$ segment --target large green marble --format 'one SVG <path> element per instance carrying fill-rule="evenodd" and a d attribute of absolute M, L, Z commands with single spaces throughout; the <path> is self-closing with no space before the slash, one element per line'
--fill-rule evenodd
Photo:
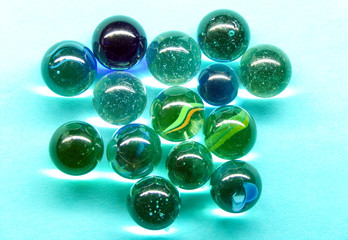
<path fill-rule="evenodd" d="M 81 121 L 73 121 L 64 124 L 55 131 L 50 141 L 49 148 L 49 152 L 52 160 L 58 169 L 67 174 L 74 175 L 80 175 L 85 174 L 93 170 L 101 159 L 103 155 L 104 147 L 102 138 L 96 129 L 89 124 Z"/>
<path fill-rule="evenodd" d="M 178 215 L 179 213 L 181 202 L 178 190 L 176 188 L 170 181 L 158 176 L 149 176 L 151 177 L 146 177 L 140 180 L 132 186 L 127 203 L 128 210 L 134 221 L 142 227 L 153 230 L 157 230 L 165 228 L 172 224 Z"/>
<path fill-rule="evenodd" d="M 211 187 L 211 195 L 213 199 L 219 207 L 228 212 L 235 213 L 239 213 L 247 211 L 255 205 L 259 199 L 262 191 L 262 185 L 261 178 L 257 170 L 251 165 L 242 161 L 228 161 L 217 168 L 212 175 L 210 183 Z"/>
<path fill-rule="evenodd" d="M 164 90 L 155 98 L 151 106 L 150 113 L 152 120 L 152 125 L 155 131 L 161 136 L 167 140 L 177 142 L 186 140 L 191 138 L 197 134 L 203 126 L 204 122 L 204 105 L 199 95 L 191 90 L 183 87 L 175 86 Z"/>
<path fill-rule="evenodd" d="M 231 160 L 239 158 L 247 154 L 252 148 L 256 140 L 257 131 L 256 130 L 256 125 L 251 115 L 243 109 L 236 106 L 229 105 L 215 109 L 208 117 L 204 125 L 205 144 L 210 151 L 220 158 Z"/>
<path fill-rule="evenodd" d="M 146 58 L 149 70 L 156 79 L 161 82 L 168 85 L 180 85 L 192 79 L 197 73 L 200 67 L 201 61 L 201 52 L 199 46 L 193 38 L 184 33 L 176 31 L 169 31 L 161 34 L 154 39 L 147 49 Z"/>
<path fill-rule="evenodd" d="M 203 53 L 209 58 L 215 61 L 224 62 L 232 61 L 240 57 L 247 49 L 250 41 L 250 32 L 248 24 L 242 16 L 233 11 L 225 9 L 221 9 L 208 13 L 201 21 L 197 30 L 197 39 Z"/>
<path fill-rule="evenodd" d="M 80 94 L 89 88 L 96 76 L 97 66 L 93 53 L 85 46 L 79 42 L 71 41 L 63 41 L 58 43 L 57 43 L 47 50 L 41 62 L 41 71 L 43 79 L 48 87 L 56 94 L 69 97 Z"/>
<path fill-rule="evenodd" d="M 252 94 L 259 97 L 266 98 L 275 96 L 282 92 L 286 88 L 290 81 L 292 70 L 290 61 L 286 54 L 280 49 L 271 45 L 258 45 L 248 50 L 243 56 L 240 63 L 241 67 L 241 76 L 240 80 L 244 87 Z"/>
<path fill-rule="evenodd" d="M 107 157 L 114 171 L 123 177 L 131 179 L 141 178 L 152 172 L 161 159 L 162 153 L 161 143 L 159 138 L 155 131 L 143 124 L 130 124 L 124 126 L 118 130 L 110 141 L 107 147 Z"/>
<path fill-rule="evenodd" d="M 169 154 L 166 161 L 166 165 L 168 172 L 168 176 L 171 181 L 177 186 L 181 188 L 189 190 L 198 188 L 205 184 L 208 181 L 213 170 L 213 163 L 211 154 L 206 147 L 199 143 L 191 141 L 187 141 L 179 144 L 172 149 Z"/>

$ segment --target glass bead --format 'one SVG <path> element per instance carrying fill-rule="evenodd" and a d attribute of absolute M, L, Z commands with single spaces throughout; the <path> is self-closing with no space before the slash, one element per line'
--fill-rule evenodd
<path fill-rule="evenodd" d="M 161 143 L 159 138 L 155 131 L 143 124 L 129 124 L 119 129 L 114 135 L 107 147 L 107 157 L 114 171 L 123 177 L 131 179 L 141 178 L 151 173 L 157 164 L 160 162 L 162 154 Z"/>
<path fill-rule="evenodd" d="M 137 119 L 143 112 L 145 108 L 147 100 L 146 91 L 144 86 L 140 80 L 132 74 L 125 72 L 114 72 L 106 75 L 98 81 L 94 89 L 94 93 L 93 104 L 96 111 L 102 119 L 112 124 L 119 125 L 127 124 Z"/>
<path fill-rule="evenodd" d="M 210 151 L 220 158 L 231 160 L 239 158 L 247 154 L 252 148 L 256 140 L 256 136 L 257 134 L 255 121 L 249 113 L 240 107 L 229 105 L 227 106 L 223 106 L 216 109 L 210 114 L 206 120 L 204 127 L 205 144 Z"/>
<path fill-rule="evenodd" d="M 91 51 L 81 43 L 73 41 L 63 41 L 58 43 L 57 43 L 47 50 L 42 60 L 41 67 L 41 73 L 44 81 L 50 90 L 59 95 L 69 97 L 79 95 L 88 89 L 93 82 L 96 76 L 97 68 L 96 61 Z"/>
<path fill-rule="evenodd" d="M 172 224 L 178 215 L 179 213 L 181 202 L 178 190 L 176 188 L 170 181 L 158 176 L 149 176 L 140 180 L 132 186 L 127 203 L 128 211 L 135 222 L 142 227 L 151 230 L 157 230 L 165 228 Z"/>
<path fill-rule="evenodd" d="M 94 127 L 87 123 L 79 121 L 73 121 L 64 124 L 57 129 L 50 140 L 49 151 L 52 161 L 60 171 L 70 175 L 83 175 L 93 170 L 101 159 L 103 155 L 104 148 L 103 141 L 99 133 Z"/>
<path fill-rule="evenodd" d="M 213 199 L 219 207 L 228 212 L 235 213 L 241 213 L 246 211 L 253 207 L 256 204 L 260 197 L 262 189 L 262 185 L 261 178 L 257 170 L 251 164 L 241 161 L 229 161 L 224 163 L 214 171 L 211 177 L 210 186 L 211 184 L 211 190 L 210 192 Z"/>

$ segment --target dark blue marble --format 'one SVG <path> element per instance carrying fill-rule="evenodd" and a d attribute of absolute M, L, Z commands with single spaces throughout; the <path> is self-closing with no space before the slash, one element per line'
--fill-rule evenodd
<path fill-rule="evenodd" d="M 234 100 L 237 95 L 239 86 L 238 77 L 234 70 L 228 66 L 223 64 L 213 64 L 205 69 L 201 72 L 198 78 L 199 83 L 198 88 L 199 93 L 204 101 L 212 105 L 219 106 L 227 104 Z"/>

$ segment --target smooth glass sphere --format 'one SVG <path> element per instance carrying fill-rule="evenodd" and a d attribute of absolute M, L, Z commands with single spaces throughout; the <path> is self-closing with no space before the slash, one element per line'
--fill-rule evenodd
<path fill-rule="evenodd" d="M 211 187 L 211 191 L 210 192 L 213 199 L 219 207 L 228 212 L 235 213 L 241 213 L 246 211 L 253 207 L 256 204 L 260 197 L 262 189 L 262 185 L 261 178 L 257 170 L 251 164 L 241 161 L 228 161 L 216 169 L 212 175 L 210 183 Z"/>
<path fill-rule="evenodd" d="M 206 147 L 199 143 L 191 141 L 187 141 L 179 144 L 172 149 L 169 154 L 166 161 L 166 165 L 168 172 L 168 176 L 171 181 L 177 186 L 183 189 L 189 190 L 198 188 L 204 185 L 209 179 L 213 171 L 213 162 L 211 154 Z"/>
<path fill-rule="evenodd" d="M 198 27 L 197 34 L 198 42 L 204 54 L 209 58 L 215 61 L 224 62 L 232 61 L 238 58 L 247 50 L 250 40 L 250 32 L 249 27 L 245 19 L 237 13 L 233 11 L 225 9 L 220 9 L 209 13 L 202 19 Z"/>
<path fill-rule="evenodd" d="M 97 68 L 96 61 L 91 51 L 81 43 L 73 41 L 64 41 L 57 43 L 47 50 L 41 62 L 41 73 L 44 81 L 50 90 L 59 95 L 69 97 L 79 95 L 88 89 L 93 82 L 96 76 Z"/>
<path fill-rule="evenodd" d="M 154 130 L 142 124 L 130 124 L 124 126 L 117 131 L 112 138 L 107 147 L 107 157 L 112 167 L 116 173 L 123 177 L 131 179 L 141 178 L 151 173 L 157 164 L 160 162 L 162 154 L 161 142 Z"/>
<path fill-rule="evenodd" d="M 223 106 L 216 109 L 210 114 L 206 120 L 204 127 L 205 144 L 209 150 L 217 156 L 223 159 L 233 160 L 241 157 L 247 154 L 251 150 L 254 145 L 257 133 L 255 121 L 249 113 L 240 107 L 228 105 L 229 106 Z"/>
<path fill-rule="evenodd" d="M 233 101 L 237 95 L 239 86 L 238 76 L 233 69 L 226 65 L 222 64 L 213 64 L 208 67 L 201 72 L 198 78 L 199 85 L 198 86 L 198 91 L 203 100 L 212 105 L 217 106 L 225 105 Z"/>
<path fill-rule="evenodd" d="M 137 119 L 143 112 L 146 106 L 147 98 L 145 87 L 139 79 L 130 73 L 124 72 L 114 72 L 106 75 L 98 81 L 94 89 L 94 93 L 93 104 L 96 111 L 103 120 L 112 124 L 119 125 L 127 124 Z"/>
<path fill-rule="evenodd" d="M 152 230 L 157 230 L 165 228 L 172 224 L 178 215 L 179 213 L 181 202 L 178 190 L 176 188 L 170 181 L 158 176 L 149 176 L 151 177 L 146 177 L 140 180 L 132 186 L 128 199 L 127 205 L 130 215 L 137 224 L 144 228 Z"/>
<path fill-rule="evenodd" d="M 125 70 L 130 68 L 137 64 L 144 56 L 146 51 L 147 45 L 146 33 L 140 24 L 135 20 L 126 16 L 118 15 L 107 18 L 98 25 L 94 32 L 92 39 L 93 52 L 99 62 L 107 68 L 114 70 Z"/>
<path fill-rule="evenodd" d="M 241 69 L 241 82 L 246 89 L 252 94 L 259 97 L 266 98 L 275 96 L 282 92 L 287 86 L 291 80 L 292 69 L 290 61 L 286 54 L 280 48 L 270 45 L 258 45 L 248 50 L 243 56 L 240 63 Z"/>
<path fill-rule="evenodd" d="M 55 131 L 50 141 L 49 148 L 50 157 L 58 169 L 63 172 L 70 175 L 83 175 L 93 170 L 101 159 L 103 155 L 104 148 L 103 141 L 99 133 L 94 127 L 87 123 L 79 121 L 74 121 L 63 124 Z"/>
<path fill-rule="evenodd" d="M 187 88 L 176 86 L 164 90 L 155 98 L 151 106 L 150 113 L 152 121 L 152 125 L 155 131 L 166 140 L 177 142 L 183 141 L 191 138 L 197 134 L 203 126 L 204 122 L 204 106 L 202 101 L 198 94 Z"/>
<path fill-rule="evenodd" d="M 161 34 L 154 39 L 149 46 L 147 51 L 146 58 L 149 70 L 156 79 L 161 82 L 168 85 L 180 85 L 185 83 L 192 79 L 198 72 L 201 64 L 201 52 L 199 46 L 195 40 L 188 35 L 184 33 L 176 31 L 170 31 Z"/>

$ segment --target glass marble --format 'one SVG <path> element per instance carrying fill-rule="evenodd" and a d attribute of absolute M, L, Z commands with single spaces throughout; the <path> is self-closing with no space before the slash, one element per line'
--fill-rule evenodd
<path fill-rule="evenodd" d="M 228 105 L 220 107 L 214 110 L 206 120 L 204 127 L 205 144 L 210 151 L 220 158 L 231 160 L 239 158 L 247 154 L 252 148 L 256 140 L 257 131 L 255 121 L 249 113 L 240 107 Z"/>
<path fill-rule="evenodd" d="M 147 48 L 147 40 L 145 31 L 137 21 L 127 16 L 117 15 L 118 16 L 113 16 L 106 19 L 99 24 L 95 30 L 92 39 L 92 45 L 94 54 L 100 63 L 107 68 L 114 70 L 125 70 L 130 68 L 137 64 L 144 56 Z"/>
<path fill-rule="evenodd" d="M 103 141 L 97 130 L 89 124 L 81 121 L 73 121 L 64 124 L 55 131 L 49 143 L 49 151 L 51 159 L 58 169 L 63 172 L 70 175 L 83 175 L 93 170 L 101 159 L 103 155 L 104 147 Z"/>
<path fill-rule="evenodd" d="M 127 203 L 128 210 L 131 216 L 137 224 L 144 228 L 152 230 L 157 230 L 165 228 L 172 224 L 178 215 L 180 210 L 181 201 L 179 193 L 175 186 L 168 180 L 158 176 L 149 176 L 140 180 L 132 186 Z"/>
<path fill-rule="evenodd" d="M 290 61 L 286 54 L 280 48 L 270 45 L 263 44 L 265 45 L 258 45 L 248 50 L 243 56 L 240 63 L 241 69 L 241 82 L 246 89 L 252 94 L 259 97 L 266 98 L 275 96 L 282 92 L 287 86 L 289 84 L 292 72 L 292 69 Z"/>
<path fill-rule="evenodd" d="M 94 93 L 93 104 L 96 111 L 103 120 L 112 124 L 119 125 L 127 124 L 137 119 L 143 112 L 146 106 L 147 98 L 145 87 L 139 79 L 130 73 L 124 72 L 114 72 L 106 75 L 98 81 L 94 89 Z"/>
<path fill-rule="evenodd" d="M 184 33 L 176 31 L 170 31 L 161 34 L 154 39 L 149 46 L 147 51 L 146 58 L 149 70 L 156 79 L 161 82 L 168 85 L 180 85 L 189 81 L 198 73 L 201 62 L 201 52 L 199 46 L 195 40 L 188 35 Z"/>
<path fill-rule="evenodd" d="M 166 165 L 168 172 L 168 176 L 171 181 L 177 186 L 183 189 L 189 190 L 198 188 L 204 185 L 209 179 L 213 171 L 213 165 L 212 156 L 206 147 L 199 143 L 191 141 L 187 141 L 179 144 L 172 149 L 169 154 L 166 160 Z"/>
<path fill-rule="evenodd" d="M 183 141 L 191 138 L 197 134 L 203 126 L 204 122 L 204 106 L 202 101 L 198 94 L 187 88 L 176 86 L 164 90 L 155 98 L 151 106 L 150 113 L 152 120 L 152 125 L 155 131 L 166 140 L 177 142 Z"/>
<path fill-rule="evenodd" d="M 260 197 L 262 189 L 262 185 L 261 178 L 257 170 L 251 165 L 242 161 L 228 161 L 217 168 L 212 175 L 210 183 L 211 187 L 211 191 L 210 192 L 213 199 L 219 207 L 228 212 L 235 213 L 241 213 L 246 211 L 253 207 L 256 204 Z"/>
<path fill-rule="evenodd" d="M 201 72 L 198 78 L 199 85 L 198 86 L 198 91 L 203 100 L 212 105 L 217 106 L 225 105 L 233 101 L 237 95 L 239 86 L 239 82 L 238 77 L 234 70 L 228 66 L 223 64 L 213 64 L 205 69 Z"/>
<path fill-rule="evenodd" d="M 232 61 L 238 58 L 247 50 L 250 40 L 250 32 L 248 24 L 242 16 L 233 11 L 225 9 L 220 9 L 209 13 L 200 22 L 197 32 L 197 39 L 203 53 L 209 58 L 215 61 L 224 62 Z"/>
<path fill-rule="evenodd" d="M 79 95 L 88 89 L 93 82 L 96 76 L 97 68 L 96 61 L 92 52 L 81 43 L 73 41 L 64 41 L 57 43 L 47 50 L 41 62 L 41 73 L 44 81 L 50 90 L 59 95 L 69 97 Z"/>
<path fill-rule="evenodd" d="M 107 147 L 107 157 L 114 171 L 123 177 L 131 179 L 141 178 L 152 172 L 156 165 L 160 162 L 162 154 L 161 142 L 154 130 L 147 126 L 142 124 L 129 124 L 119 129 L 114 135 Z"/>

